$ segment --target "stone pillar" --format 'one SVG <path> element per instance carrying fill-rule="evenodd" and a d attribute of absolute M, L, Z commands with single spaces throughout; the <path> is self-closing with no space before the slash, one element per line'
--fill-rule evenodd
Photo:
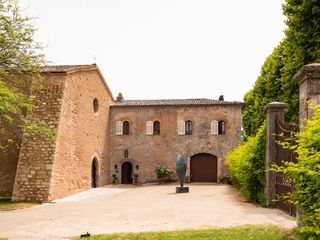
<path fill-rule="evenodd" d="M 305 121 L 312 113 L 309 106 L 311 102 L 311 104 L 320 105 L 320 63 L 316 63 L 310 64 L 304 66 L 295 74 L 293 78 L 299 81 L 299 125 L 300 129 L 305 125 Z M 298 206 L 296 211 L 298 220 L 298 225 L 301 225 L 301 220 L 302 216 L 301 215 L 302 211 L 301 207 Z"/>
<path fill-rule="evenodd" d="M 304 125 L 304 120 L 310 116 L 311 112 L 309 106 L 309 102 L 318 105 L 320 104 L 320 66 L 319 62 L 314 64 L 309 64 L 304 66 L 294 75 L 294 79 L 299 81 L 299 125 L 302 126 Z"/>
<path fill-rule="evenodd" d="M 265 190 L 266 202 L 267 206 L 273 206 L 274 204 L 273 200 L 275 196 L 276 190 L 276 176 L 275 172 L 269 170 L 272 165 L 276 162 L 276 144 L 275 140 L 276 126 L 276 119 L 282 123 L 284 122 L 284 111 L 287 107 L 287 104 L 279 102 L 273 102 L 266 105 L 265 109 L 267 117 L 266 132 L 266 157 L 265 166 L 266 172 L 265 170 L 266 179 Z"/>

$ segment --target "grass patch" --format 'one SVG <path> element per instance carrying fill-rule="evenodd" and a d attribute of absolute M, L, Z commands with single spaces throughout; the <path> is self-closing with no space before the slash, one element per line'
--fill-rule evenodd
<path fill-rule="evenodd" d="M 8 211 L 18 209 L 31 207 L 35 205 L 37 204 L 35 203 L 19 202 L 11 202 L 11 200 L 9 199 L 0 199 L 0 211 Z"/>
<path fill-rule="evenodd" d="M 224 228 L 215 228 L 201 229 L 195 230 L 189 229 L 176 231 L 158 232 L 125 233 L 111 234 L 101 235 L 97 235 L 86 238 L 73 238 L 76 239 L 105 240 L 190 240 L 207 240 L 211 239 L 218 240 L 286 240 L 290 239 L 289 234 L 285 232 L 281 229 L 274 225 L 245 225 L 243 226 L 232 227 Z"/>

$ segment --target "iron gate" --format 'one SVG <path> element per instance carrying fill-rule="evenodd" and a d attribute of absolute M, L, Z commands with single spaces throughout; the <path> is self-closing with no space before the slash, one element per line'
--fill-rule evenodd
<path fill-rule="evenodd" d="M 276 175 L 276 207 L 281 210 L 291 215 L 292 216 L 296 216 L 296 207 L 288 202 L 285 196 L 293 190 L 293 184 L 287 176 L 281 173 L 277 172 Z M 294 137 L 294 132 L 299 132 L 298 124 L 290 125 L 285 125 L 281 123 L 277 119 L 276 130 L 276 142 L 289 142 L 291 146 L 295 142 Z M 276 165 L 281 166 L 286 162 L 296 162 L 297 158 L 296 154 L 292 149 L 288 149 L 281 146 L 281 144 L 276 144 Z"/>

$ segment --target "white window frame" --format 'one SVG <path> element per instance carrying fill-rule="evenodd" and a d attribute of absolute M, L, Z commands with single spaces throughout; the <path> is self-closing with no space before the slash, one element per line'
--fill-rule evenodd
<path fill-rule="evenodd" d="M 219 125 L 218 121 L 216 120 L 212 120 L 211 123 L 211 134 L 216 135 L 218 135 Z"/>

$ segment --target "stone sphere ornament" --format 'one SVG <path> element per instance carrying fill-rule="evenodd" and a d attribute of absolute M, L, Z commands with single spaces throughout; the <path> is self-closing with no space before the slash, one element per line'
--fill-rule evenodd
<path fill-rule="evenodd" d="M 179 187 L 176 187 L 176 193 L 185 193 L 189 192 L 189 188 L 184 186 L 184 181 L 187 168 L 187 163 L 185 159 L 182 154 L 179 154 L 176 159 L 176 170 L 178 177 L 178 178 L 180 185 Z"/>

